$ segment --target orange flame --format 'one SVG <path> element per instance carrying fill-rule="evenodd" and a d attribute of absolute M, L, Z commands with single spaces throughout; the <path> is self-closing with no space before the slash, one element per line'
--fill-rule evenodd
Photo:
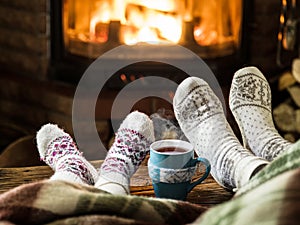
<path fill-rule="evenodd" d="M 90 23 L 90 35 L 92 40 L 97 40 L 96 28 L 99 23 L 107 23 L 117 14 L 119 15 L 119 19 L 124 27 L 122 37 L 124 43 L 129 45 L 139 43 L 137 42 L 158 43 L 176 43 L 180 40 L 182 29 L 182 16 L 174 0 L 132 0 L 127 0 L 120 4 L 115 4 L 115 9 L 108 4 L 104 4 L 93 13 Z M 120 13 L 122 10 L 124 13 Z"/>
<path fill-rule="evenodd" d="M 194 39 L 200 45 L 205 46 L 234 41 L 238 40 L 240 21 L 239 0 L 234 0 L 231 6 L 225 4 L 225 0 L 223 4 L 210 3 L 199 1 L 167 0 L 95 0 L 93 11 L 90 16 L 89 25 L 89 34 L 85 36 L 85 40 L 98 42 L 102 43 L 107 41 L 108 37 L 108 27 L 110 21 L 120 21 L 121 25 L 120 40 L 124 43 L 130 45 L 136 44 L 142 42 L 153 44 L 167 43 L 176 44 L 180 41 L 184 21 L 192 21 L 194 17 Z M 280 16 L 281 23 L 284 23 L 284 17 Z M 224 14 L 228 16 L 219 16 Z M 282 1 L 286 4 L 286 0 Z M 224 8 L 224 4 L 228 7 Z"/>

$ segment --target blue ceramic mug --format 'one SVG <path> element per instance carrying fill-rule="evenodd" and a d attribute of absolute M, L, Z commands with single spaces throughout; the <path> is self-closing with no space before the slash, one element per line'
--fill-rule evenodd
<path fill-rule="evenodd" d="M 156 197 L 163 198 L 168 198 L 180 200 L 185 200 L 189 192 L 197 185 L 207 178 L 210 172 L 210 164 L 208 160 L 200 157 L 194 159 L 194 148 L 189 142 L 173 139 L 168 139 L 166 140 L 162 140 L 152 143 L 150 147 L 150 158 L 148 162 L 148 169 Z M 205 171 L 203 175 L 195 181 L 191 182 L 192 178 L 195 174 L 198 163 L 202 163 L 205 167 Z"/>

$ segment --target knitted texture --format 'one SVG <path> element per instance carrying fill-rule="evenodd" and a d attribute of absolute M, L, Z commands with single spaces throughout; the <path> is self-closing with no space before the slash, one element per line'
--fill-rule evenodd
<path fill-rule="evenodd" d="M 251 149 L 255 155 L 259 156 L 267 160 L 271 161 L 284 151 L 290 147 L 291 143 L 283 139 L 275 128 L 272 117 L 271 94 L 271 89 L 264 75 L 255 67 L 247 67 L 237 71 L 234 75 L 229 97 L 229 105 L 239 127 L 242 135 L 244 147 Z"/>
<path fill-rule="evenodd" d="M 221 103 L 205 81 L 199 78 L 193 77 L 189 77 L 182 82 L 177 88 L 173 102 L 175 114 L 181 128 L 189 140 L 194 146 L 199 157 L 207 158 L 211 164 L 211 173 L 217 182 L 223 186 L 230 189 L 241 187 L 248 182 L 256 168 L 267 163 L 266 161 L 255 156 L 247 149 L 246 149 L 239 143 L 225 117 Z"/>
<path fill-rule="evenodd" d="M 115 140 L 106 157 L 100 169 L 99 174 L 100 179 L 96 184 L 97 187 L 99 187 L 107 181 L 121 185 L 129 192 L 130 179 L 146 156 L 148 154 L 150 145 L 154 140 L 154 133 L 152 121 L 144 114 L 136 111 L 129 114 L 122 123 L 116 134 Z"/>
<path fill-rule="evenodd" d="M 197 166 L 190 167 L 178 169 L 172 169 L 168 168 L 158 167 L 151 163 L 150 159 L 148 162 L 148 169 L 149 175 L 152 180 L 152 182 L 157 183 L 161 182 L 168 183 L 179 183 L 191 181 L 196 172 Z"/>
<path fill-rule="evenodd" d="M 70 181 L 77 183 L 88 184 L 94 184 L 97 177 L 97 172 L 95 168 L 83 157 L 81 152 L 77 148 L 75 143 L 69 134 L 66 133 L 62 130 L 56 125 L 51 124 L 47 124 L 40 129 L 37 134 L 37 143 L 39 152 L 42 160 L 48 165 L 55 171 L 54 175 L 50 179 Z"/>

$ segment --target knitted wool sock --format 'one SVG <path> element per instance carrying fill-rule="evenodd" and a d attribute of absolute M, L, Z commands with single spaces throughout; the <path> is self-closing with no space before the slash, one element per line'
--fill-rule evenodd
<path fill-rule="evenodd" d="M 129 114 L 122 123 L 116 134 L 115 140 L 106 157 L 99 171 L 99 179 L 94 186 L 96 187 L 114 194 L 121 194 L 119 195 L 129 194 L 130 179 L 146 156 L 149 151 L 149 146 L 154 140 L 154 131 L 152 121 L 144 114 L 136 111 Z"/>
<path fill-rule="evenodd" d="M 229 103 L 231 110 L 241 131 L 244 146 L 252 150 L 254 154 L 263 158 L 269 161 L 273 160 L 276 156 L 291 146 L 291 143 L 285 140 L 279 135 L 277 130 L 275 129 L 272 117 L 271 98 L 271 92 L 269 84 L 263 74 L 255 67 L 247 67 L 237 71 L 234 75 L 232 85 L 230 90 Z"/>
<path fill-rule="evenodd" d="M 198 156 L 206 158 L 211 162 L 211 173 L 215 180 L 221 185 L 230 189 L 239 188 L 246 184 L 258 169 L 267 164 L 267 161 L 254 156 L 252 152 L 242 146 L 237 139 L 226 119 L 223 111 L 221 103 L 205 81 L 196 77 L 189 77 L 180 84 L 177 89 L 173 100 L 173 104 L 176 117 L 185 135 L 194 146 Z"/>
<path fill-rule="evenodd" d="M 46 124 L 38 131 L 36 136 L 38 149 L 41 159 L 55 171 L 54 175 L 49 180 L 62 180 L 82 184 L 86 184 L 93 185 L 98 176 L 95 168 L 83 157 L 81 152 L 77 149 L 76 145 L 69 134 L 66 133 L 56 125 L 50 124 Z"/>

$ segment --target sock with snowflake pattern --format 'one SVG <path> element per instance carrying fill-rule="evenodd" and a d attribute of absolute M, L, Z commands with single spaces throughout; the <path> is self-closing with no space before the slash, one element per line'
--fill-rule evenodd
<path fill-rule="evenodd" d="M 186 136 L 193 145 L 198 156 L 206 158 L 211 162 L 211 173 L 215 180 L 221 185 L 229 189 L 237 189 L 246 184 L 257 171 L 268 163 L 268 162 L 256 156 L 249 150 L 244 148 L 237 139 L 227 121 L 220 101 L 205 81 L 197 77 L 189 77 L 182 82 L 178 87 L 174 96 L 173 103 L 175 114 L 181 128 Z"/>
<path fill-rule="evenodd" d="M 279 134 L 274 125 L 272 116 L 271 95 L 271 89 L 264 75 L 255 67 L 245 67 L 245 68 L 238 70 L 234 75 L 229 97 L 229 105 L 239 127 L 242 135 L 244 147 L 251 149 L 255 155 L 259 156 L 269 161 L 271 161 L 284 151 L 290 147 L 291 143 L 284 139 Z"/>

